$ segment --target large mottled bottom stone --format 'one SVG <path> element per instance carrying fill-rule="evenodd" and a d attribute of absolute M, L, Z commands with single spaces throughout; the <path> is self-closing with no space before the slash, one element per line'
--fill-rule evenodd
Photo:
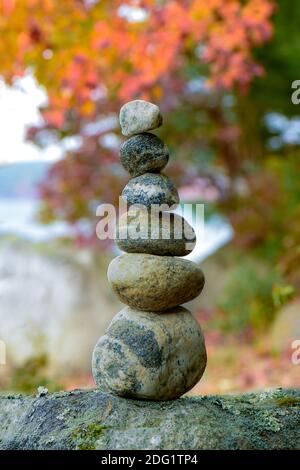
<path fill-rule="evenodd" d="M 177 398 L 192 388 L 201 378 L 205 370 L 207 358 L 204 339 L 201 329 L 189 311 L 182 307 L 178 307 L 166 313 L 143 312 L 126 307 L 115 316 L 104 336 L 100 338 L 94 350 L 93 357 L 93 374 L 96 384 L 102 389 L 121 396 L 154 400 L 168 400 Z"/>

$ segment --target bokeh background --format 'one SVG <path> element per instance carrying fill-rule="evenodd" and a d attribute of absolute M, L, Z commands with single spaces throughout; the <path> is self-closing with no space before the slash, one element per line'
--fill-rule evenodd
<path fill-rule="evenodd" d="M 111 292 L 106 277 L 107 264 L 118 252 L 111 242 L 97 240 L 95 233 L 97 205 L 103 202 L 117 203 L 119 193 L 129 178 L 118 162 L 118 149 L 123 139 L 118 126 L 118 110 L 124 102 L 138 98 L 151 100 L 161 106 L 165 125 L 156 132 L 170 147 L 171 161 L 166 172 L 178 185 L 182 202 L 205 203 L 205 232 L 192 255 L 207 276 L 203 295 L 188 305 L 203 327 L 207 343 L 209 363 L 202 381 L 192 390 L 192 394 L 233 392 L 282 386 L 300 386 L 300 366 L 292 362 L 292 342 L 300 339 L 300 110 L 296 80 L 300 78 L 299 58 L 300 3 L 290 0 L 144 0 L 63 0 L 1 0 L 0 10 L 0 339 L 6 347 L 6 363 L 0 365 L 0 389 L 34 392 L 40 384 L 51 390 L 93 386 L 90 369 L 93 346 L 121 306 Z"/>

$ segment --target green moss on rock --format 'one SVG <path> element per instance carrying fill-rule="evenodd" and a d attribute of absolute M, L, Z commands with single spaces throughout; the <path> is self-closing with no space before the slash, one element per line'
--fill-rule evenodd
<path fill-rule="evenodd" d="M 296 406 L 300 407 L 300 398 L 298 398 L 287 395 L 280 398 L 276 399 L 276 403 L 280 406 Z"/>
<path fill-rule="evenodd" d="M 91 423 L 84 427 L 79 427 L 74 430 L 71 435 L 71 439 L 73 439 L 76 443 L 76 449 L 81 450 L 95 450 L 96 442 L 101 436 L 104 431 L 107 427 L 97 423 Z"/>

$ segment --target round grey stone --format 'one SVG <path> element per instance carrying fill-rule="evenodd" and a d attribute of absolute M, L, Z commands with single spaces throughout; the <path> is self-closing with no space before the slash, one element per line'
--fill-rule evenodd
<path fill-rule="evenodd" d="M 158 315 L 152 312 L 143 312 L 126 307 L 115 316 L 104 336 L 100 338 L 94 350 L 92 366 L 94 380 L 99 387 L 114 394 L 126 397 L 154 400 L 168 400 L 177 398 L 191 389 L 201 378 L 206 367 L 207 358 L 204 338 L 201 329 L 189 311 L 182 307 L 178 307 L 167 313 Z"/>
<path fill-rule="evenodd" d="M 108 279 L 112 288 L 122 302 L 134 308 L 147 311 L 163 311 L 190 301 L 199 295 L 203 288 L 205 282 L 203 272 L 194 262 L 184 259 L 166 256 L 157 256 L 149 254 L 129 253 L 117 257 L 110 262 L 108 269 Z"/>
<path fill-rule="evenodd" d="M 184 218 L 174 213 L 162 212 L 150 214 L 147 210 L 131 209 L 120 217 L 116 229 L 116 244 L 122 250 L 128 253 L 145 253 L 163 256 L 185 256 L 193 250 L 196 240 L 196 236 L 193 229 Z"/>
<path fill-rule="evenodd" d="M 148 172 L 152 172 L 156 173 L 161 171 L 165 167 L 168 162 L 169 156 L 169 152 L 167 147 L 162 140 L 153 134 L 149 133 L 142 133 L 131 138 L 123 143 L 120 150 L 120 160 L 125 169 L 129 172 L 131 176 L 138 176 Z"/>
<path fill-rule="evenodd" d="M 135 100 L 130 102 L 129 102 L 122 106 L 119 117 L 122 133 L 123 135 L 128 136 L 141 133 L 158 128 L 162 125 L 163 119 L 160 110 L 158 106 L 152 103 L 142 100 Z"/>
<path fill-rule="evenodd" d="M 175 186 L 169 178 L 162 174 L 146 173 L 130 180 L 122 191 L 122 198 L 127 201 L 129 205 L 136 204 L 140 204 L 150 208 L 152 204 L 159 205 L 165 204 L 165 207 L 161 210 L 171 210 L 177 207 L 179 200 L 178 192 Z"/>

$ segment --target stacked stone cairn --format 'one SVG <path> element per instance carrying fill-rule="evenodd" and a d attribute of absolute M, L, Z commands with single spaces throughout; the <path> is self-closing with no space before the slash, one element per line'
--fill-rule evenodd
<path fill-rule="evenodd" d="M 195 244 L 195 234 L 193 228 L 179 215 L 158 209 L 156 218 L 151 217 L 151 208 L 164 205 L 173 209 L 179 202 L 178 192 L 169 178 L 161 173 L 169 158 L 168 149 L 161 139 L 148 131 L 162 126 L 162 116 L 157 105 L 141 100 L 135 100 L 124 105 L 120 112 L 120 122 L 123 135 L 132 137 L 121 146 L 120 158 L 123 165 L 132 177 L 122 192 L 122 197 L 128 204 L 129 210 L 119 218 L 116 230 L 116 243 L 125 253 L 113 260 L 108 267 L 108 279 L 113 290 L 121 301 L 127 305 L 113 319 L 104 336 L 99 339 L 93 354 L 93 375 L 96 383 L 101 389 L 120 396 L 152 400 L 168 400 L 177 398 L 192 388 L 203 376 L 207 359 L 204 339 L 200 327 L 190 312 L 180 305 L 192 300 L 201 293 L 204 285 L 204 276 L 200 268 L 191 261 L 180 258 L 190 253 Z M 141 231 L 131 230 L 138 225 Z"/>

